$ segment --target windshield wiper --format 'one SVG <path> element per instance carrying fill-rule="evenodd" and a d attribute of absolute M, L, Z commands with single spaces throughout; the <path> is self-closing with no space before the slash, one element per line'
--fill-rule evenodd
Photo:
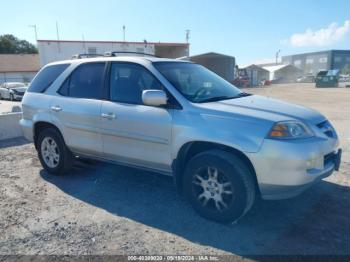
<path fill-rule="evenodd" d="M 213 102 L 222 100 L 226 100 L 236 98 L 236 96 L 231 97 L 227 96 L 216 96 L 218 97 L 213 97 L 206 99 L 198 101 L 198 103 Z"/>
<path fill-rule="evenodd" d="M 238 98 L 249 96 L 251 96 L 251 94 L 243 92 L 241 93 L 240 93 L 235 96 L 229 97 L 231 96 L 221 96 L 213 97 L 199 101 L 198 102 L 198 103 L 213 102 L 222 100 L 226 100 Z"/>
<path fill-rule="evenodd" d="M 244 97 L 249 96 L 253 95 L 252 94 L 244 92 L 242 92 L 238 94 L 235 98 Z"/>

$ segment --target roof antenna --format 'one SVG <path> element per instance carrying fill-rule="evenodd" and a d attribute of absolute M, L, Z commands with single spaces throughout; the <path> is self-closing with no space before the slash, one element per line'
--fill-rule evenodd
<path fill-rule="evenodd" d="M 125 30 L 126 28 L 124 24 L 123 26 L 123 41 L 125 42 L 126 41 L 125 34 Z"/>

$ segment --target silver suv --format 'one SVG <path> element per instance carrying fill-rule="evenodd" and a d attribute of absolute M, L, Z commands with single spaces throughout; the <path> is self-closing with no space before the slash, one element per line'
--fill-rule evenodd
<path fill-rule="evenodd" d="M 330 175 L 339 168 L 341 153 L 336 132 L 324 116 L 314 110 L 265 97 L 244 93 L 212 72 L 198 64 L 176 60 L 131 55 L 125 56 L 78 59 L 53 63 L 46 66 L 35 77 L 23 99 L 23 118 L 20 122 L 26 138 L 34 142 L 42 165 L 47 172 L 58 175 L 66 173 L 77 156 L 97 159 L 149 170 L 173 176 L 176 186 L 186 197 L 197 212 L 206 218 L 221 222 L 232 222 L 243 216 L 252 206 L 257 196 L 266 199 L 283 199 L 297 195 L 315 182 Z"/>

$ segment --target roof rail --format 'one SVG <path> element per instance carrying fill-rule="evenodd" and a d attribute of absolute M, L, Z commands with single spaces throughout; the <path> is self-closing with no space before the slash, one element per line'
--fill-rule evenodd
<path fill-rule="evenodd" d="M 126 51 L 108 51 L 110 52 L 106 52 L 105 51 L 104 56 L 117 56 L 119 54 L 123 55 L 124 54 L 131 54 L 142 55 L 147 56 L 158 57 L 152 54 L 144 53 L 140 52 Z"/>
<path fill-rule="evenodd" d="M 82 53 L 84 54 L 78 54 L 72 55 L 71 59 L 76 59 L 89 58 L 98 57 L 102 57 L 105 55 L 99 54 L 88 54 Z"/>

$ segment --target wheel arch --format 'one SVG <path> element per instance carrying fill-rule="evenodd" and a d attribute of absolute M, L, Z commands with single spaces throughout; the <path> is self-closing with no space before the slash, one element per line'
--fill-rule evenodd
<path fill-rule="evenodd" d="M 41 132 L 45 129 L 49 128 L 53 128 L 57 130 L 61 135 L 64 141 L 64 138 L 61 131 L 60 130 L 57 126 L 49 122 L 45 121 L 39 121 L 35 123 L 33 127 L 33 136 L 35 148 L 38 149 L 37 146 L 37 140 L 39 136 L 40 132 Z"/>
<path fill-rule="evenodd" d="M 241 151 L 235 148 L 222 144 L 213 142 L 201 141 L 191 141 L 193 142 L 188 142 L 183 145 L 178 152 L 178 153 L 172 164 L 172 167 L 174 175 L 175 183 L 178 191 L 182 194 L 182 183 L 184 170 L 187 163 L 191 158 L 200 153 L 206 151 L 210 150 L 217 149 L 233 154 L 246 164 L 249 169 L 252 173 L 256 188 L 258 194 L 260 194 L 260 190 L 259 190 L 257 178 L 254 166 L 248 157 Z"/>

